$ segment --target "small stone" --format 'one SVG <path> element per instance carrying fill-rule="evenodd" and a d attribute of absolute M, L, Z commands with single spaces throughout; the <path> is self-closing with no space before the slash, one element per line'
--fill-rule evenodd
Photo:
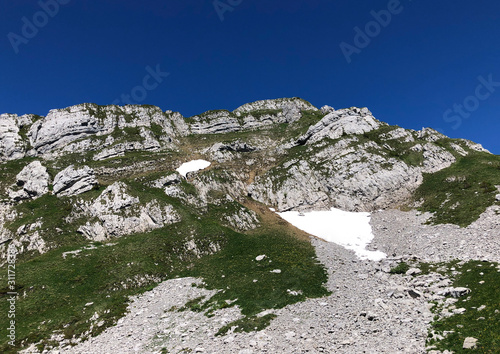
<path fill-rule="evenodd" d="M 463 344 L 463 349 L 471 349 L 475 348 L 478 340 L 476 338 L 470 337 L 466 337 Z"/>
<path fill-rule="evenodd" d="M 266 255 L 260 255 L 255 258 L 256 261 L 260 261 L 264 259 L 265 257 L 266 259 Z"/>
<path fill-rule="evenodd" d="M 466 312 L 466 309 L 464 308 L 460 308 L 453 310 L 453 313 L 456 314 L 462 314 Z"/>
<path fill-rule="evenodd" d="M 439 291 L 439 295 L 446 296 L 450 295 L 454 298 L 458 298 L 462 296 L 466 295 L 470 293 L 470 289 L 463 287 L 459 287 L 455 288 L 446 288 L 440 292 Z"/>
<path fill-rule="evenodd" d="M 421 294 L 418 292 L 414 290 L 410 289 L 409 288 L 408 293 L 412 298 L 416 298 L 421 297 Z"/>

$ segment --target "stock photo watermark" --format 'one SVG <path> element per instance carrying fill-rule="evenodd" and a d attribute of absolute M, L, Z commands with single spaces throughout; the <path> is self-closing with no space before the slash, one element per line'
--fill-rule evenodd
<path fill-rule="evenodd" d="M 48 24 L 51 18 L 54 18 L 59 12 L 61 5 L 66 5 L 72 0 L 39 0 L 38 4 L 41 10 L 34 13 L 31 17 L 31 19 L 25 16 L 21 18 L 22 24 L 20 34 L 13 32 L 8 33 L 7 37 L 15 53 L 18 54 L 21 44 L 27 45 L 30 40 L 36 37 L 40 30 Z"/>
<path fill-rule="evenodd" d="M 404 6 L 402 5 L 400 0 L 389 0 L 385 9 L 377 11 L 373 10 L 370 13 L 373 19 L 365 24 L 366 25 L 362 28 L 358 26 L 354 27 L 355 34 L 351 45 L 346 42 L 340 42 L 340 48 L 348 64 L 352 63 L 352 56 L 355 54 L 360 54 L 362 50 L 369 46 L 373 39 L 381 33 L 383 28 L 385 28 L 389 26 L 394 16 L 398 15 L 404 10 Z"/>
<path fill-rule="evenodd" d="M 236 7 L 240 5 L 243 1 L 244 0 L 214 0 L 213 2 L 213 6 L 215 10 L 218 15 L 221 22 L 223 22 L 225 18 L 224 15 L 227 12 L 233 12 Z"/>
<path fill-rule="evenodd" d="M 17 251 L 15 246 L 10 245 L 7 250 L 7 267 L 8 277 L 7 286 L 8 290 L 6 294 L 7 296 L 7 301 L 9 304 L 7 316 L 8 320 L 9 319 L 7 331 L 8 344 L 15 347 L 16 333 L 16 303 L 18 295 L 16 291 L 16 265 Z"/>
<path fill-rule="evenodd" d="M 500 82 L 494 81 L 492 74 L 489 74 L 486 79 L 484 76 L 478 76 L 477 79 L 479 83 L 476 87 L 473 95 L 466 96 L 461 103 L 456 103 L 450 108 L 443 113 L 443 118 L 446 123 L 455 123 L 452 127 L 453 131 L 457 129 L 462 125 L 464 119 L 469 118 L 473 112 L 479 109 L 481 102 L 490 98 L 495 92 L 498 87 L 500 87 Z"/>
<path fill-rule="evenodd" d="M 161 71 L 160 65 L 158 63 L 155 68 L 148 66 L 145 69 L 147 73 L 142 80 L 142 84 L 136 86 L 132 88 L 129 94 L 123 94 L 118 98 L 113 101 L 112 104 L 117 105 L 129 105 L 138 104 L 142 102 L 147 98 L 148 92 L 153 90 L 157 88 L 164 80 L 164 79 L 170 75 L 170 73 Z"/>

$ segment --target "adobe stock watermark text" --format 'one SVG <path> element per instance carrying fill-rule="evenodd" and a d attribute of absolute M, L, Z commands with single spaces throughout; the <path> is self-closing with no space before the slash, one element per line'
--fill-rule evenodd
<path fill-rule="evenodd" d="M 493 74 L 489 74 L 486 78 L 482 75 L 477 77 L 478 82 L 473 94 L 466 97 L 459 103 L 454 103 L 452 107 L 446 110 L 443 114 L 443 120 L 448 123 L 454 123 L 451 129 L 456 130 L 462 125 L 464 119 L 471 117 L 472 113 L 479 109 L 481 102 L 490 98 L 495 92 L 498 87 L 500 87 L 500 82 L 494 81 Z"/>
<path fill-rule="evenodd" d="M 16 247 L 11 244 L 7 249 L 7 290 L 8 288 L 6 301 L 9 303 L 7 316 L 8 320 L 9 327 L 7 328 L 7 332 L 8 344 L 15 347 L 16 333 L 16 303 L 18 295 L 16 291 L 16 264 L 17 252 Z"/>
<path fill-rule="evenodd" d="M 139 104 L 145 100 L 148 96 L 148 92 L 156 89 L 164 80 L 164 79 L 170 75 L 170 73 L 161 71 L 160 64 L 157 64 L 155 68 L 148 66 L 145 69 L 147 73 L 143 78 L 141 84 L 136 86 L 132 88 L 128 94 L 121 94 L 120 98 L 115 99 L 111 104 L 118 105 L 128 105 Z"/>
<path fill-rule="evenodd" d="M 6 35 L 15 53 L 18 54 L 20 49 L 19 49 L 22 44 L 27 45 L 29 41 L 37 36 L 40 30 L 48 24 L 51 18 L 54 18 L 59 12 L 61 5 L 66 5 L 72 0 L 39 0 L 38 4 L 41 9 L 29 17 L 23 16 L 21 19 L 22 24 L 19 33 L 11 32 Z"/>
<path fill-rule="evenodd" d="M 402 13 L 404 8 L 400 0 L 389 0 L 386 6 L 386 8 L 378 11 L 374 10 L 370 11 L 371 18 L 373 19 L 361 27 L 358 26 L 354 27 L 354 35 L 353 40 L 349 43 L 344 41 L 340 43 L 340 48 L 348 64 L 352 63 L 352 56 L 355 54 L 359 55 L 362 51 L 364 49 L 369 46 L 373 39 L 381 34 L 383 28 L 387 28 L 391 23 L 394 17 Z"/>

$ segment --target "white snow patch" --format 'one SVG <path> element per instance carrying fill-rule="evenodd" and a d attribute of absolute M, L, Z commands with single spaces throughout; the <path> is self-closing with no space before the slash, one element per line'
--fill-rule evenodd
<path fill-rule="evenodd" d="M 204 169 L 211 165 L 211 163 L 205 160 L 192 160 L 194 161 L 187 162 L 182 164 L 176 171 L 183 176 L 186 177 L 187 173 L 192 172 L 193 172 Z"/>
<path fill-rule="evenodd" d="M 362 212 L 348 212 L 333 208 L 329 211 L 313 211 L 302 214 L 296 211 L 278 213 L 282 218 L 296 227 L 308 233 L 321 238 L 329 242 L 335 243 L 347 249 L 354 251 L 359 258 L 377 261 L 386 257 L 386 254 L 380 251 L 370 251 L 365 248 L 374 238 L 370 224 L 370 213 Z"/>

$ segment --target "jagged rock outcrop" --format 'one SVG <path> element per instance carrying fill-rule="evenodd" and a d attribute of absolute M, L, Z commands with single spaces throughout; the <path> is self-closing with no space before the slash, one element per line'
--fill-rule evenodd
<path fill-rule="evenodd" d="M 4 226 L 6 223 L 13 220 L 17 217 L 17 213 L 13 209 L 11 204 L 1 202 L 0 205 L 0 266 L 2 265 L 6 256 L 6 249 L 8 245 L 9 241 L 13 240 L 14 236 L 12 232 Z"/>
<path fill-rule="evenodd" d="M 273 170 L 269 173 L 256 179 L 255 183 L 249 186 L 248 190 L 253 198 L 267 204 L 275 205 L 279 211 L 283 211 L 296 209 L 301 210 L 335 207 L 351 211 L 369 211 L 390 206 L 402 202 L 409 197 L 422 181 L 420 170 L 395 159 L 387 159 L 377 154 L 369 153 L 375 146 L 371 144 L 360 146 L 356 149 L 347 147 L 344 140 L 332 146 L 328 147 L 311 157 L 311 161 L 293 160 L 283 165 L 281 169 Z M 314 164 L 322 163 L 322 169 L 313 168 Z"/>
<path fill-rule="evenodd" d="M 301 157 L 289 159 L 260 176 L 248 188 L 249 194 L 258 201 L 276 206 L 279 211 L 298 209 L 302 210 L 335 207 L 352 211 L 369 211 L 394 206 L 405 202 L 423 181 L 423 173 L 433 173 L 449 166 L 456 161 L 455 155 L 443 147 L 432 143 L 445 137 L 433 129 L 424 129 L 418 132 L 396 127 L 392 128 L 374 118 L 367 108 L 352 108 L 333 111 L 325 116 L 292 144 L 285 144 L 283 148 L 284 154 L 297 155 Z M 455 151 L 466 150 L 456 144 Z M 302 147 L 301 154 L 292 152 Z"/>
<path fill-rule="evenodd" d="M 106 132 L 111 133 L 114 128 L 112 117 L 107 117 L 101 121 L 101 120 L 91 114 L 85 105 L 78 105 L 62 110 L 51 110 L 45 119 L 35 122 L 30 129 L 29 134 L 31 144 L 38 153 L 44 153 L 61 148 L 70 143 L 88 136 Z"/>
<path fill-rule="evenodd" d="M 235 156 L 234 153 L 245 153 L 252 152 L 258 150 L 258 148 L 246 142 L 237 140 L 230 143 L 216 143 L 209 148 L 204 150 L 204 153 L 208 154 L 212 159 L 218 162 L 223 162 L 232 160 Z"/>
<path fill-rule="evenodd" d="M 241 130 L 241 126 L 238 120 L 231 112 L 224 110 L 218 111 L 210 111 L 205 113 L 201 115 L 191 117 L 192 122 L 190 125 L 190 130 L 192 134 L 211 134 L 226 133 L 233 132 Z"/>
<path fill-rule="evenodd" d="M 104 149 L 98 153 L 93 156 L 93 160 L 98 161 L 114 157 L 120 156 L 124 156 L 126 152 L 139 151 L 157 151 L 161 149 L 162 145 L 159 141 L 155 139 L 151 132 L 147 129 L 143 127 L 139 127 L 139 136 L 142 137 L 142 141 L 136 141 L 120 143 L 112 144 L 116 141 L 111 136 L 106 140 L 110 143 L 107 144 L 112 146 Z"/>
<path fill-rule="evenodd" d="M 0 161 L 13 160 L 23 158 L 26 153 L 26 143 L 20 134 L 20 128 L 27 125 L 31 124 L 32 120 L 32 115 L 26 115 L 19 117 L 17 115 L 7 114 L 0 114 Z"/>
<path fill-rule="evenodd" d="M 84 216 L 95 221 L 87 221 L 84 225 L 79 227 L 78 231 L 91 240 L 101 241 L 112 237 L 116 237 L 135 233 L 146 232 L 173 223 L 180 221 L 180 217 L 171 205 L 163 205 L 154 200 L 149 202 L 141 206 L 139 198 L 131 196 L 127 192 L 128 186 L 122 182 L 116 182 L 105 189 L 100 196 L 91 202 L 81 201 L 78 207 L 81 211 L 80 217 Z"/>
<path fill-rule="evenodd" d="M 333 140 L 341 137 L 344 135 L 362 134 L 380 128 L 380 123 L 373 116 L 367 108 L 352 108 L 350 109 L 341 109 L 328 114 L 316 124 L 310 127 L 305 135 L 299 138 L 297 142 L 300 144 L 312 144 L 327 137 Z"/>
<path fill-rule="evenodd" d="M 72 164 L 65 169 L 57 174 L 54 179 L 53 190 L 54 194 L 61 196 L 74 196 L 91 190 L 98 183 L 93 169 L 87 166 L 76 170 Z"/>
<path fill-rule="evenodd" d="M 34 223 L 23 225 L 18 228 L 16 232 L 16 239 L 12 241 L 12 246 L 16 247 L 19 253 L 22 253 L 32 251 L 36 251 L 41 254 L 46 253 L 49 249 L 47 244 L 43 238 L 40 233 L 43 223 L 43 222 L 39 220 Z"/>
<path fill-rule="evenodd" d="M 16 183 L 21 189 L 9 193 L 10 198 L 16 200 L 31 199 L 35 199 L 49 192 L 48 186 L 49 188 L 50 177 L 45 167 L 38 161 L 33 161 L 33 162 L 24 167 L 22 171 L 16 176 Z"/>
<path fill-rule="evenodd" d="M 148 184 L 151 187 L 158 188 L 162 189 L 169 186 L 181 183 L 182 179 L 181 175 L 177 172 L 175 172 L 154 181 Z"/>
<path fill-rule="evenodd" d="M 29 130 L 30 143 L 37 154 L 49 157 L 56 157 L 65 153 L 99 151 L 105 146 L 106 150 L 97 155 L 96 160 L 118 155 L 127 151 L 138 150 L 157 150 L 164 146 L 172 149 L 175 137 L 187 135 L 189 131 L 188 127 L 181 114 L 170 111 L 163 112 L 158 107 L 146 106 L 99 106 L 92 104 L 83 104 L 61 109 L 51 110 L 45 118 L 34 123 Z"/>
<path fill-rule="evenodd" d="M 210 111 L 196 116 L 191 117 L 190 130 L 192 134 L 214 134 L 225 133 L 258 129 L 275 124 L 286 123 L 292 123 L 300 119 L 302 110 L 318 111 L 318 109 L 306 101 L 296 98 L 287 99 L 264 100 L 246 104 L 239 107 L 232 112 L 225 110 Z"/>
<path fill-rule="evenodd" d="M 327 114 L 331 113 L 335 111 L 334 107 L 327 105 L 325 105 L 321 107 L 320 111 L 324 114 L 326 115 Z"/>
<path fill-rule="evenodd" d="M 418 131 L 418 139 L 420 139 L 425 140 L 430 142 L 434 142 L 440 139 L 445 138 L 445 135 L 431 128 L 422 128 L 422 130 Z"/>
<path fill-rule="evenodd" d="M 223 218 L 223 222 L 228 222 L 229 226 L 236 230 L 241 231 L 246 231 L 254 229 L 260 225 L 257 215 L 254 211 L 244 208 L 238 208 L 238 210 L 233 213 L 225 215 Z"/>
<path fill-rule="evenodd" d="M 250 103 L 245 104 L 237 108 L 232 112 L 237 113 L 246 113 L 254 111 L 263 110 L 282 110 L 288 108 L 286 107 L 294 106 L 302 110 L 310 110 L 317 111 L 318 109 L 308 102 L 303 100 L 299 98 L 284 98 L 280 99 L 275 99 L 261 100 Z"/>
<path fill-rule="evenodd" d="M 101 160 L 122 155 L 131 151 L 157 151 L 161 149 L 175 149 L 178 138 L 191 134 L 215 134 L 257 129 L 279 123 L 292 123 L 300 119 L 302 110 L 318 111 L 316 107 L 300 99 L 277 99 L 260 101 L 244 105 L 231 112 L 224 110 L 206 112 L 186 120 L 180 113 L 169 111 L 162 112 L 158 107 L 128 105 L 123 107 L 113 106 L 100 106 L 93 104 L 82 104 L 62 109 L 51 110 L 46 117 L 38 117 L 34 123 L 34 115 L 21 116 L 4 114 L 0 116 L 0 161 L 23 158 L 28 152 L 30 156 L 41 156 L 45 158 L 56 158 L 65 154 L 94 152 L 93 160 Z M 20 134 L 21 126 L 26 130 L 28 139 L 24 139 Z"/>
<path fill-rule="evenodd" d="M 398 140 L 404 142 L 414 142 L 415 140 L 414 136 L 412 133 L 415 131 L 410 131 L 403 128 L 397 128 L 385 134 L 382 134 L 381 137 L 387 140 Z"/>
<path fill-rule="evenodd" d="M 423 161 L 422 172 L 427 173 L 433 173 L 438 171 L 449 166 L 456 161 L 455 156 L 443 148 L 429 143 L 423 146 L 421 150 L 423 154 Z"/>

